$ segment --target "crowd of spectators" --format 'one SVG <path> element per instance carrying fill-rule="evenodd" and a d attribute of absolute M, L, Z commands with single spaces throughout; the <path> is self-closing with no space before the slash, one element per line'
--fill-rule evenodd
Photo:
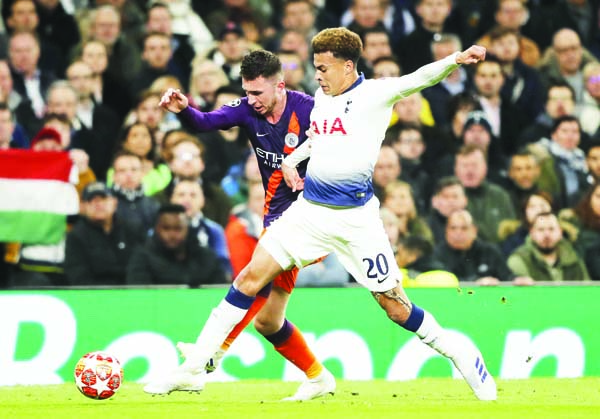
<path fill-rule="evenodd" d="M 538 281 L 600 280 L 600 0 L 10 0 L 2 2 L 0 29 L 0 148 L 68 151 L 79 174 L 80 214 L 71 218 L 63 240 L 50 246 L 33 243 L 0 243 L 0 288 L 75 286 L 177 285 L 193 287 L 230 282 L 249 259 L 260 234 L 264 195 L 255 157 L 244 132 L 238 128 L 201 134 L 188 129 L 182 121 L 158 106 L 160 96 L 169 86 L 186 91 L 192 106 L 207 112 L 244 96 L 239 75 L 241 59 L 248 51 L 264 48 L 279 54 L 287 88 L 313 94 L 316 89 L 310 49 L 311 37 L 325 27 L 346 26 L 360 35 L 365 48 L 357 69 L 368 78 L 400 76 L 475 43 L 488 47 L 487 59 L 470 68 L 458 68 L 441 83 L 397 102 L 373 175 L 375 193 L 381 203 L 381 216 L 400 265 L 410 280 L 429 271 L 486 286 L 503 282 L 529 286 Z M 343 286 L 353 281 L 333 255 L 301 272 L 299 286 Z"/>

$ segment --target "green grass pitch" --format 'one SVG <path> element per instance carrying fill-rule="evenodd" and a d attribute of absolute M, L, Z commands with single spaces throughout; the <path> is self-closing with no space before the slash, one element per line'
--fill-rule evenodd
<path fill-rule="evenodd" d="M 485 419 L 508 418 L 600 418 L 600 378 L 559 379 L 543 378 L 498 381 L 498 400 L 494 402 L 478 402 L 462 380 L 437 379 L 419 379 L 405 382 L 373 381 L 350 381 L 338 380 L 337 394 L 305 402 L 279 402 L 282 398 L 294 393 L 298 383 L 269 380 L 246 380 L 230 383 L 209 383 L 203 393 L 193 394 L 176 392 L 168 396 L 149 396 L 142 392 L 142 385 L 126 382 L 113 398 L 102 401 L 88 399 L 79 393 L 74 385 L 0 387 L 0 418 L 12 419 L 25 418 L 84 418 L 88 419 L 131 418 L 217 418 L 221 419 L 270 418 L 356 418 L 365 419 L 396 418 L 481 418 Z"/>

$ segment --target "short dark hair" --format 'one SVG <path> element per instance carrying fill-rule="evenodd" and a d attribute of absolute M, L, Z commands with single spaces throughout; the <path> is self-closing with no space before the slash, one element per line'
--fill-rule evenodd
<path fill-rule="evenodd" d="M 581 125 L 578 118 L 576 116 L 570 115 L 562 115 L 554 120 L 551 129 L 551 133 L 555 133 L 561 124 L 565 122 L 573 122 L 577 123 L 580 132 L 581 134 Z"/>
<path fill-rule="evenodd" d="M 161 205 L 158 211 L 157 215 L 157 219 L 162 214 L 181 214 L 181 213 L 185 214 L 186 210 L 184 206 L 180 204 L 168 203 L 164 203 L 166 204 Z"/>
<path fill-rule="evenodd" d="M 444 189 L 448 187 L 457 185 L 464 189 L 464 187 L 460 181 L 456 176 L 444 176 L 437 181 L 434 187 L 433 195 L 437 195 L 438 194 Z"/>
<path fill-rule="evenodd" d="M 268 78 L 282 72 L 281 63 L 278 56 L 270 51 L 262 50 L 255 50 L 244 56 L 242 60 L 240 74 L 243 79 L 252 81 L 260 77 Z"/>

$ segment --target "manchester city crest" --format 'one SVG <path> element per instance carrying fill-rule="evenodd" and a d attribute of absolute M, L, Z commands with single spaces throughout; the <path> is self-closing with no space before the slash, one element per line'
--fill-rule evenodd
<path fill-rule="evenodd" d="M 288 133 L 285 137 L 284 142 L 285 140 L 285 144 L 287 147 L 294 148 L 298 145 L 299 141 L 299 140 L 298 136 L 294 133 Z"/>
<path fill-rule="evenodd" d="M 241 100 L 242 99 L 239 98 L 235 99 L 226 104 L 226 106 L 232 107 L 236 107 L 240 105 L 241 104 Z"/>

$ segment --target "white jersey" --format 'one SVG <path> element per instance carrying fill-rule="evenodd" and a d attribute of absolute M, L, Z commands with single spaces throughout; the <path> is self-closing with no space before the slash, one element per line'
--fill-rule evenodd
<path fill-rule="evenodd" d="M 344 207 L 363 206 L 373 195 L 372 174 L 385 133 L 390 121 L 393 105 L 400 99 L 439 82 L 458 67 L 455 54 L 446 58 L 427 65 L 412 73 L 401 77 L 365 80 L 362 75 L 345 93 L 335 96 L 326 96 L 320 88 L 316 91 L 314 108 L 311 114 L 311 126 L 314 132 L 311 142 L 310 159 L 308 164 L 304 187 L 304 198 L 310 201 L 327 205 Z"/>

